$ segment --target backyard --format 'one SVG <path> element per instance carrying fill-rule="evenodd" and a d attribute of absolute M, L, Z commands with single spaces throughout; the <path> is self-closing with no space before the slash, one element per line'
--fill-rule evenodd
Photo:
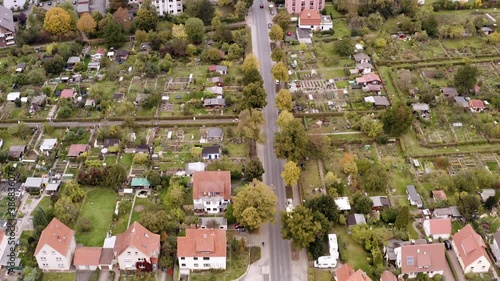
<path fill-rule="evenodd" d="M 115 207 L 116 198 L 116 194 L 112 189 L 97 188 L 88 189 L 76 226 L 82 218 L 90 219 L 92 222 L 92 228 L 87 232 L 77 231 L 76 236 L 78 243 L 81 243 L 86 246 L 102 246 L 105 237 L 110 228 Z M 95 212 L 96 208 L 99 208 L 99 212 Z"/>
<path fill-rule="evenodd" d="M 48 272 L 44 272 L 43 274 L 42 281 L 72 281 L 76 280 L 76 274 L 72 272 L 70 273 L 58 273 Z"/>

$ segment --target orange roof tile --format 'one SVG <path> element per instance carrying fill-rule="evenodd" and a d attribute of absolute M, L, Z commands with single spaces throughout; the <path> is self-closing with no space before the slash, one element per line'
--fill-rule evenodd
<path fill-rule="evenodd" d="M 462 260 L 465 268 L 474 262 L 482 256 L 483 256 L 489 261 L 489 257 L 485 250 L 486 246 L 481 236 L 475 232 L 470 223 L 453 235 L 453 241 L 455 248 L 458 252 Z"/>
<path fill-rule="evenodd" d="M 220 229 L 186 229 L 186 237 L 177 237 L 177 257 L 226 257 L 226 230 Z"/>
<path fill-rule="evenodd" d="M 471 99 L 469 102 L 469 105 L 473 108 L 485 108 L 485 105 L 483 101 L 475 99 Z"/>
<path fill-rule="evenodd" d="M 407 245 L 401 246 L 401 270 L 402 274 L 413 272 L 443 271 L 447 265 L 447 262 L 445 256 L 445 248 L 443 243 L 438 243 L 434 244 Z"/>
<path fill-rule="evenodd" d="M 125 250 L 132 246 L 139 251 L 140 251 L 149 257 L 156 257 L 159 255 L 160 247 L 160 235 L 153 233 L 147 229 L 137 222 L 134 222 L 126 231 L 118 235 L 117 235 L 114 249 L 117 256 L 121 255 Z"/>
<path fill-rule="evenodd" d="M 53 219 L 49 224 L 42 232 L 39 239 L 34 255 L 37 255 L 38 253 L 45 244 L 49 246 L 62 255 L 66 256 L 70 248 L 71 242 L 75 235 L 75 231 L 71 229 L 57 219 L 57 218 L 53 218 Z"/>
<path fill-rule="evenodd" d="M 347 280 L 348 281 L 372 281 L 371 278 L 369 278 L 365 272 L 360 269 L 357 270 L 357 271 L 350 276 Z"/>
<path fill-rule="evenodd" d="M 442 190 L 434 190 L 432 191 L 433 197 L 436 200 L 447 200 L 447 198 L 446 193 Z"/>
<path fill-rule="evenodd" d="M 351 275 L 353 275 L 355 271 L 354 270 L 349 264 L 345 264 L 339 268 L 336 272 L 337 281 L 347 281 Z"/>
<path fill-rule="evenodd" d="M 397 277 L 391 272 L 387 270 L 385 271 L 381 274 L 380 281 L 398 281 Z"/>
<path fill-rule="evenodd" d="M 321 17 L 320 13 L 317 10 L 305 9 L 299 14 L 300 25 L 313 25 L 317 26 L 321 24 Z"/>
<path fill-rule="evenodd" d="M 432 235 L 447 234 L 451 234 L 452 230 L 451 220 L 450 218 L 447 218 L 443 219 L 430 219 L 429 222 L 430 234 Z"/>
<path fill-rule="evenodd" d="M 73 264 L 76 266 L 80 265 L 91 266 L 97 266 L 101 263 L 99 263 L 102 250 L 102 248 L 100 247 L 80 247 L 75 250 Z"/>
<path fill-rule="evenodd" d="M 80 153 L 87 151 L 88 147 L 88 145 L 86 144 L 72 144 L 69 148 L 69 150 L 67 156 L 70 157 L 76 157 L 80 155 Z"/>
<path fill-rule="evenodd" d="M 229 171 L 199 171 L 193 173 L 193 198 L 198 199 L 210 193 L 217 193 L 224 197 L 225 200 L 229 200 L 231 197 L 231 179 Z"/>

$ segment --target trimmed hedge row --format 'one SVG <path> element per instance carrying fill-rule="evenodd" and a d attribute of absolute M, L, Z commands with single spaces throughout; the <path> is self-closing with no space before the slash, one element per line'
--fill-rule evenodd
<path fill-rule="evenodd" d="M 327 117 L 338 116 L 343 116 L 345 112 L 321 112 L 319 113 L 294 113 L 294 117 L 297 118 L 304 118 L 302 117 L 309 118 Z M 361 115 L 362 115 L 374 113 L 379 113 L 385 111 L 383 110 L 370 110 L 368 111 L 357 111 L 355 112 Z"/>
<path fill-rule="evenodd" d="M 196 117 L 196 119 L 207 120 L 229 120 L 234 119 L 239 117 L 236 115 L 202 115 L 204 116 L 167 116 L 155 118 L 147 117 L 137 117 L 133 120 L 138 121 L 145 121 L 172 120 L 193 120 L 193 117 Z M 79 118 L 57 119 L 52 120 L 53 123 L 74 122 L 93 122 L 116 121 L 124 121 L 128 119 L 125 117 L 112 117 L 107 119 L 97 118 Z M 46 119 L 23 119 L 19 120 L 9 119 L 7 120 L 0 120 L 0 123 L 18 123 L 18 121 L 29 123 L 41 123 L 50 122 Z"/>

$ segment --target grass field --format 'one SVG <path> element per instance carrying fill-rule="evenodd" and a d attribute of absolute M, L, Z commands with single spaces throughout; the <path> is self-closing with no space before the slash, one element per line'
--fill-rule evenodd
<path fill-rule="evenodd" d="M 312 281 L 331 281 L 332 279 L 332 273 L 328 270 L 326 270 L 314 269 L 314 280 Z"/>
<path fill-rule="evenodd" d="M 340 242 L 339 247 L 344 247 L 344 253 L 347 253 L 346 257 L 343 257 L 344 260 L 356 270 L 360 268 L 367 273 L 371 272 L 369 263 L 368 262 L 368 254 L 357 241 L 354 241 L 351 236 L 347 232 L 346 227 L 341 225 L 337 225 L 334 229 L 334 233 L 336 233 L 338 237 Z"/>
<path fill-rule="evenodd" d="M 128 172 L 130 169 L 131 168 L 134 155 L 135 154 L 130 153 L 120 154 L 119 164 L 123 165 L 126 171 Z"/>
<path fill-rule="evenodd" d="M 46 196 L 39 202 L 39 203 L 37 207 L 39 207 L 45 210 L 48 210 L 52 205 L 52 201 L 51 203 L 50 197 Z"/>
<path fill-rule="evenodd" d="M 90 231 L 84 233 L 80 232 L 77 232 L 76 237 L 77 241 L 87 246 L 102 246 L 105 237 L 110 228 L 115 207 L 116 195 L 114 191 L 110 189 L 99 188 L 95 189 L 91 189 L 87 192 L 83 207 L 80 212 L 79 219 L 86 218 L 90 219 L 92 222 L 92 227 Z"/>
<path fill-rule="evenodd" d="M 313 195 L 314 195 L 314 188 L 322 188 L 322 185 L 319 172 L 318 162 L 314 160 L 315 161 L 309 161 L 305 164 L 305 168 L 302 171 L 300 179 L 300 183 L 302 188 L 302 194 L 306 199 Z"/>
<path fill-rule="evenodd" d="M 44 272 L 43 275 L 42 281 L 72 281 L 76 280 L 76 274 L 74 273 L 54 273 Z"/>

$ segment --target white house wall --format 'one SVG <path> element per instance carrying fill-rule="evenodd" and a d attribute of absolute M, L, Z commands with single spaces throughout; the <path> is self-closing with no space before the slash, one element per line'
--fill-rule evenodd
<path fill-rule="evenodd" d="M 202 270 L 217 269 L 226 269 L 226 257 L 210 257 L 206 260 L 202 257 L 198 257 L 196 261 L 194 257 L 178 257 L 180 269 Z"/>
<path fill-rule="evenodd" d="M 120 254 L 117 258 L 120 270 L 136 270 L 136 263 L 145 261 L 150 262 L 150 257 L 147 256 L 142 252 L 136 249 L 135 247 L 130 246 Z"/>
<path fill-rule="evenodd" d="M 36 257 L 39 268 L 45 271 L 65 271 L 70 270 L 72 262 L 73 256 L 76 246 L 74 236 L 70 244 L 70 248 L 66 256 L 62 255 L 56 251 L 48 245 L 44 245 L 35 257 Z"/>

